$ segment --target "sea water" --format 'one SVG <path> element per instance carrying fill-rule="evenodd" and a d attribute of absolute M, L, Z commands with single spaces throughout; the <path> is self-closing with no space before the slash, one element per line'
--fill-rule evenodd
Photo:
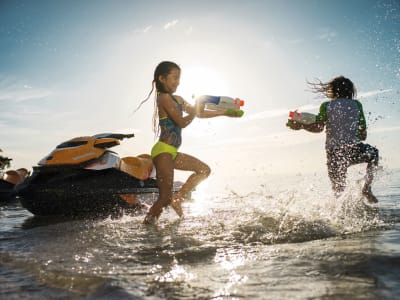
<path fill-rule="evenodd" d="M 143 215 L 135 216 L 126 215 L 119 219 L 75 220 L 56 217 L 48 218 L 36 218 L 17 203 L 0 206 L 0 299 L 396 299 L 400 299 L 400 170 L 381 170 L 373 187 L 379 203 L 373 206 L 366 205 L 360 192 L 362 184 L 362 173 L 350 174 L 349 187 L 341 197 L 336 199 L 332 196 L 326 175 L 269 176 L 265 175 L 224 185 L 210 177 L 194 194 L 193 199 L 183 204 L 185 219 L 179 220 L 172 209 L 166 209 L 156 226 L 142 225 Z"/>

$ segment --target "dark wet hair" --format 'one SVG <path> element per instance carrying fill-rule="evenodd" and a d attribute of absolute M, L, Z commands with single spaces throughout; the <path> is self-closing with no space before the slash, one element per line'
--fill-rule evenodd
<path fill-rule="evenodd" d="M 159 130 L 158 121 L 158 108 L 156 100 L 158 93 L 166 93 L 165 87 L 160 80 L 160 77 L 165 77 L 170 74 L 172 70 L 176 69 L 181 70 L 179 66 L 175 63 L 170 61 L 163 61 L 159 63 L 155 69 L 153 78 L 152 82 L 152 86 L 151 90 L 148 95 L 138 106 L 133 113 L 136 113 L 144 103 L 148 101 L 155 88 L 156 91 L 155 96 L 154 106 L 153 125 L 153 130 L 157 136 Z"/>
<path fill-rule="evenodd" d="M 159 63 L 154 72 L 153 83 L 156 87 L 156 91 L 159 92 L 166 93 L 166 91 L 164 86 L 160 81 L 159 79 L 161 75 L 161 77 L 165 77 L 169 74 L 170 74 L 172 70 L 177 69 L 180 71 L 180 67 L 175 63 L 170 61 L 164 61 L 160 63 Z M 153 91 L 154 87 L 154 85 L 152 89 Z"/>
<path fill-rule="evenodd" d="M 333 99 L 341 98 L 354 99 L 357 94 L 356 88 L 351 80 L 343 76 L 339 76 L 334 78 L 328 82 L 322 82 L 321 80 L 317 79 L 318 82 L 313 83 L 311 82 L 307 82 L 311 88 L 311 91 L 315 93 L 320 93 L 328 98 Z"/>

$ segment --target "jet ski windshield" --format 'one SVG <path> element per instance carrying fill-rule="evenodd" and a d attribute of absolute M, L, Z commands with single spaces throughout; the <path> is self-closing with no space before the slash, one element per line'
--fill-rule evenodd
<path fill-rule="evenodd" d="M 134 137 L 134 134 L 127 134 L 109 133 L 103 133 L 99 134 L 93 135 L 93 137 L 98 139 L 101 138 L 113 138 L 117 139 L 122 140 L 125 138 L 130 138 Z"/>
<path fill-rule="evenodd" d="M 66 141 L 68 142 L 64 142 L 58 145 L 56 148 L 57 149 L 69 148 L 83 146 L 81 145 L 85 145 L 89 142 L 87 141 Z"/>

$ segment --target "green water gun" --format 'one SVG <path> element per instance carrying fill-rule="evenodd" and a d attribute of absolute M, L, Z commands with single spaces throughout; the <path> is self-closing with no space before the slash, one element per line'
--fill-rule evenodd
<path fill-rule="evenodd" d="M 242 117 L 244 113 L 244 111 L 239 109 L 227 109 L 225 112 L 227 115 L 232 116 Z"/>

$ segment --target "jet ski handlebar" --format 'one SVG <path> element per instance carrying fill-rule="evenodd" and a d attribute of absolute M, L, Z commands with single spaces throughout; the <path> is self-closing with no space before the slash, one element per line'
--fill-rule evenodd
<path fill-rule="evenodd" d="M 134 137 L 134 133 L 128 134 L 109 133 L 108 133 L 100 133 L 102 134 L 98 134 L 94 135 L 94 137 L 99 138 L 114 138 L 119 140 L 123 140 L 125 138 L 130 138 Z"/>

